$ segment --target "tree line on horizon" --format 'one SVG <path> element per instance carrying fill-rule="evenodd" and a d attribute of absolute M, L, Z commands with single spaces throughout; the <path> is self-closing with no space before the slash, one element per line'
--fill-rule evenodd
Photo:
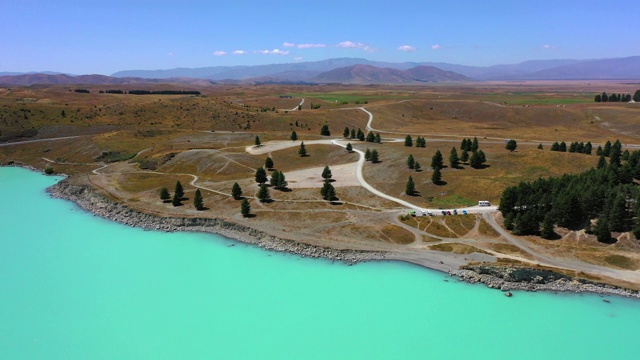
<path fill-rule="evenodd" d="M 118 94 L 146 95 L 201 95 L 201 91 L 189 90 L 131 90 L 127 91 L 110 89 L 108 90 L 100 90 L 99 93 Z"/>
<path fill-rule="evenodd" d="M 636 102 L 640 102 L 640 90 L 637 90 L 632 97 L 630 94 L 619 94 L 621 93 L 615 94 L 616 93 L 608 94 L 605 92 L 595 95 L 594 102 L 629 102 L 632 100 Z"/>

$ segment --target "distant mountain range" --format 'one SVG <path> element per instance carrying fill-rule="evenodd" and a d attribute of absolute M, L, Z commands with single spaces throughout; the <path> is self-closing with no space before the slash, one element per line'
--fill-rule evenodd
<path fill-rule="evenodd" d="M 248 66 L 225 66 L 194 68 L 184 68 L 165 70 L 132 70 L 116 72 L 111 76 L 120 77 L 163 78 L 185 77 L 194 78 L 202 78 L 217 81 L 230 79 L 237 80 L 246 80 L 259 77 L 267 77 L 279 79 L 283 81 L 310 81 L 324 72 L 356 65 L 368 65 L 380 68 L 406 70 L 420 66 L 430 66 L 445 71 L 452 71 L 474 80 L 554 80 L 577 79 L 640 79 L 640 56 L 591 60 L 558 59 L 554 60 L 535 60 L 509 65 L 497 65 L 486 67 L 469 66 L 444 63 L 422 62 L 409 62 L 397 63 L 372 61 L 360 58 L 340 58 L 311 62 Z"/>
<path fill-rule="evenodd" d="M 471 81 L 466 76 L 450 71 L 444 71 L 432 66 L 419 66 L 406 70 L 402 70 L 391 68 L 381 68 L 369 65 L 352 65 L 354 66 L 342 67 L 319 74 L 310 80 L 320 83 L 368 84 L 407 84 L 425 82 L 452 82 Z"/>
<path fill-rule="evenodd" d="M 117 72 L 111 76 L 97 75 L 72 76 L 55 72 L 33 73 L 0 73 L 0 84 L 28 85 L 37 84 L 110 84 L 161 83 L 165 82 L 205 85 L 213 83 L 230 83 L 234 84 L 251 83 L 333 83 L 360 84 L 414 84 L 426 82 L 452 82 L 498 80 L 593 80 L 604 79 L 631 80 L 640 79 L 640 56 L 591 60 L 558 59 L 554 60 L 535 60 L 514 64 L 483 67 L 427 62 L 407 62 L 397 63 L 372 61 L 360 58 L 340 58 L 311 62 L 247 66 L 223 66 L 196 68 L 182 68 L 163 70 L 129 70 Z"/>
<path fill-rule="evenodd" d="M 156 79 L 126 77 L 122 78 L 102 75 L 89 75 L 73 76 L 62 74 L 55 74 L 29 73 L 27 74 L 0 76 L 0 85 L 21 85 L 25 86 L 37 84 L 52 85 L 109 85 L 132 84 L 165 83 L 180 83 L 187 84 L 210 85 L 211 81 L 204 79 L 182 78 Z"/>

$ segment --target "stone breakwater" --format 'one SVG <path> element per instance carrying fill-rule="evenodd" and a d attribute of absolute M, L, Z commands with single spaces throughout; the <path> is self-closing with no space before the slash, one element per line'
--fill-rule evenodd
<path fill-rule="evenodd" d="M 552 271 L 529 268 L 523 268 L 508 266 L 489 266 L 480 265 L 476 266 L 469 266 L 463 269 L 449 271 L 450 275 L 459 277 L 462 280 L 469 283 L 481 283 L 491 288 L 507 291 L 514 290 L 537 291 L 567 292 L 584 293 L 582 292 L 594 293 L 604 295 L 616 295 L 636 298 L 640 298 L 640 293 L 636 291 L 580 279 L 575 279 Z"/>
<path fill-rule="evenodd" d="M 252 228 L 220 219 L 214 218 L 186 218 L 162 217 L 144 213 L 131 209 L 126 206 L 107 199 L 94 191 L 88 186 L 78 186 L 62 181 L 46 189 L 54 198 L 60 198 L 72 201 L 83 209 L 101 217 L 126 225 L 152 230 L 172 232 L 177 231 L 203 232 L 218 234 L 242 242 L 256 245 L 266 250 L 285 252 L 313 258 L 325 258 L 344 262 L 348 264 L 353 264 L 363 261 L 385 259 L 385 252 L 332 249 L 281 239 Z"/>

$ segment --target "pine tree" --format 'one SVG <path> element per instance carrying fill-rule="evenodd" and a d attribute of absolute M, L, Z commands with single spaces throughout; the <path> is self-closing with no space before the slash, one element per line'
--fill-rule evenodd
<path fill-rule="evenodd" d="M 418 136 L 418 138 L 416 140 L 416 147 L 420 147 L 422 148 L 426 147 L 426 140 L 423 138 Z"/>
<path fill-rule="evenodd" d="M 609 157 L 611 152 L 612 144 L 610 141 L 607 141 L 603 149 L 603 153 L 605 157 Z"/>
<path fill-rule="evenodd" d="M 290 134 L 290 138 L 292 141 L 296 141 L 298 138 L 296 131 L 292 131 L 291 136 Z"/>
<path fill-rule="evenodd" d="M 470 162 L 471 167 L 476 168 L 481 168 L 486 161 L 485 153 L 481 150 L 477 150 L 479 151 L 474 151 L 471 157 Z"/>
<path fill-rule="evenodd" d="M 336 194 L 335 189 L 331 184 L 330 182 L 326 181 L 325 181 L 322 188 L 321 189 L 321 194 L 324 200 L 331 201 L 332 201 L 336 198 Z"/>
<path fill-rule="evenodd" d="M 364 155 L 365 161 L 370 161 L 371 159 L 371 151 L 367 148 Z"/>
<path fill-rule="evenodd" d="M 162 187 L 160 191 L 160 199 L 164 202 L 166 202 L 171 199 L 171 196 L 167 188 L 166 187 Z"/>
<path fill-rule="evenodd" d="M 256 147 L 258 147 L 262 144 L 261 143 L 260 139 L 258 135 L 256 135 L 255 138 L 254 143 Z"/>
<path fill-rule="evenodd" d="M 552 239 L 556 237 L 557 236 L 554 230 L 553 215 L 552 217 L 551 213 L 547 213 L 544 218 L 541 229 L 541 236 L 546 239 Z"/>
<path fill-rule="evenodd" d="M 360 141 L 364 141 L 365 139 L 365 135 L 359 127 L 357 134 L 357 139 Z"/>
<path fill-rule="evenodd" d="M 469 154 L 467 149 L 466 148 L 462 150 L 462 153 L 460 159 L 461 162 L 466 163 L 469 159 Z"/>
<path fill-rule="evenodd" d="M 258 198 L 260 202 L 266 202 L 270 200 L 270 193 L 268 188 L 265 183 L 261 184 L 259 190 L 257 194 L 257 198 Z"/>
<path fill-rule="evenodd" d="M 628 161 L 630 157 L 630 154 L 628 150 L 627 151 L 626 149 L 622 155 L 621 159 L 625 161 Z"/>
<path fill-rule="evenodd" d="M 460 161 L 458 156 L 457 151 L 455 147 L 452 147 L 450 154 L 449 161 L 451 167 L 456 168 L 458 167 Z"/>
<path fill-rule="evenodd" d="M 304 157 L 308 156 L 304 143 L 305 142 L 301 142 L 300 149 L 299 147 L 298 154 L 300 157 Z"/>
<path fill-rule="evenodd" d="M 444 165 L 443 161 L 443 157 L 440 151 L 438 149 L 432 158 L 431 167 L 434 169 L 438 168 L 442 168 Z"/>
<path fill-rule="evenodd" d="M 375 149 L 374 149 L 371 151 L 370 160 L 373 164 L 374 162 L 374 164 L 379 162 L 379 155 L 377 150 Z"/>
<path fill-rule="evenodd" d="M 267 182 L 268 180 L 266 172 L 264 168 L 262 167 L 261 167 L 257 169 L 255 175 L 255 181 L 260 184 L 263 184 Z"/>
<path fill-rule="evenodd" d="M 182 204 L 181 201 L 181 197 L 178 197 L 177 194 L 174 193 L 174 195 L 172 199 L 172 204 L 174 207 L 183 205 Z"/>
<path fill-rule="evenodd" d="M 468 139 L 464 138 L 463 139 L 461 142 L 460 146 L 460 150 L 466 150 L 468 149 L 467 140 Z"/>
<path fill-rule="evenodd" d="M 276 189 L 281 190 L 286 189 L 286 188 L 288 184 L 285 177 L 284 173 L 280 171 L 277 170 L 273 172 L 270 180 L 270 184 Z"/>
<path fill-rule="evenodd" d="M 567 151 L 567 147 L 565 142 L 563 140 L 559 145 L 559 150 L 557 150 L 561 152 L 565 152 Z"/>
<path fill-rule="evenodd" d="M 273 160 L 269 157 L 267 157 L 265 161 L 265 166 L 263 166 L 267 169 L 273 169 L 274 165 L 274 164 Z"/>
<path fill-rule="evenodd" d="M 598 242 L 605 243 L 611 243 L 611 233 L 609 229 L 609 225 L 607 220 L 605 216 L 602 216 L 598 218 L 594 231 L 594 235 L 595 234 Z"/>
<path fill-rule="evenodd" d="M 410 154 L 407 159 L 407 165 L 409 169 L 414 169 L 415 164 L 415 160 L 412 154 Z"/>
<path fill-rule="evenodd" d="M 628 216 L 626 208 L 626 202 L 625 195 L 621 193 L 618 193 L 615 198 L 614 202 L 608 217 L 609 221 L 609 229 L 612 231 L 621 232 L 626 230 L 625 222 Z"/>
<path fill-rule="evenodd" d="M 408 178 L 407 184 L 406 182 L 405 192 L 407 195 L 412 196 L 415 194 L 415 183 L 411 175 Z"/>
<path fill-rule="evenodd" d="M 233 198 L 237 200 L 241 198 L 243 193 L 241 188 L 237 182 L 235 182 L 232 187 L 231 193 Z"/>
<path fill-rule="evenodd" d="M 514 223 L 515 219 L 514 212 L 508 212 L 506 217 L 504 219 L 504 224 L 506 229 L 510 231 L 514 229 Z"/>
<path fill-rule="evenodd" d="M 517 144 L 516 140 L 512 139 L 506 143 L 505 149 L 506 149 L 512 152 L 517 148 Z"/>
<path fill-rule="evenodd" d="M 350 132 L 350 137 L 351 139 L 355 139 L 356 138 L 356 134 L 355 129 L 352 128 Z"/>
<path fill-rule="evenodd" d="M 591 155 L 592 153 L 592 146 L 591 142 L 587 142 L 584 147 L 583 152 L 585 154 Z"/>
<path fill-rule="evenodd" d="M 606 168 L 607 164 L 606 159 L 602 154 L 599 158 L 597 166 L 598 169 L 605 168 Z"/>
<path fill-rule="evenodd" d="M 442 178 L 441 171 L 439 167 L 435 168 L 432 174 L 432 182 L 436 185 L 440 185 L 442 182 Z"/>
<path fill-rule="evenodd" d="M 611 166 L 620 167 L 621 165 L 621 150 L 617 147 L 613 146 L 611 149 L 610 154 L 610 159 L 609 161 Z"/>
<path fill-rule="evenodd" d="M 332 173 L 329 167 L 329 166 L 326 165 L 323 170 L 321 175 L 323 179 L 327 180 L 332 178 Z"/>
<path fill-rule="evenodd" d="M 322 126 L 320 133 L 320 135 L 325 136 L 330 136 L 331 134 L 329 130 L 328 124 L 327 126 L 326 124 Z"/>
<path fill-rule="evenodd" d="M 181 201 L 184 196 L 184 191 L 183 187 L 179 181 L 177 181 L 176 184 L 174 193 L 174 197 L 177 197 Z"/>
<path fill-rule="evenodd" d="M 345 138 L 349 138 L 350 134 L 350 131 L 348 127 L 345 127 L 345 128 L 343 132 L 343 137 Z"/>
<path fill-rule="evenodd" d="M 542 150 L 543 150 L 543 145 L 540 143 L 537 148 L 537 149 Z"/>
<path fill-rule="evenodd" d="M 351 144 L 349 142 L 346 146 L 346 149 L 349 153 L 353 152 L 353 149 Z"/>
<path fill-rule="evenodd" d="M 374 142 L 375 138 L 375 134 L 374 136 L 373 132 L 369 132 L 366 137 L 366 141 L 369 142 Z"/>
<path fill-rule="evenodd" d="M 421 170 L 421 166 L 419 162 L 417 161 L 416 160 L 413 168 L 416 172 L 419 172 Z"/>
<path fill-rule="evenodd" d="M 251 207 L 248 199 L 246 198 L 245 197 L 241 203 L 241 213 L 243 217 L 248 217 L 250 214 Z"/>
<path fill-rule="evenodd" d="M 596 151 L 596 155 L 599 156 L 604 156 L 604 151 L 602 147 L 600 146 L 599 145 Z"/>
<path fill-rule="evenodd" d="M 558 142 L 557 141 L 553 143 L 551 147 L 551 151 L 560 151 L 560 146 Z"/>
<path fill-rule="evenodd" d="M 204 205 L 202 195 L 200 189 L 197 189 L 194 195 L 194 207 L 199 211 L 205 210 L 204 209 Z"/>
<path fill-rule="evenodd" d="M 413 145 L 413 141 L 411 136 L 409 135 L 408 134 L 405 138 L 404 142 L 404 146 L 408 147 L 412 147 Z"/>
<path fill-rule="evenodd" d="M 379 133 L 376 133 L 374 140 L 374 143 L 379 143 L 377 144 L 381 143 L 381 138 Z"/>
<path fill-rule="evenodd" d="M 477 137 L 474 137 L 471 147 L 470 151 L 475 151 L 479 149 L 479 143 L 477 139 Z"/>

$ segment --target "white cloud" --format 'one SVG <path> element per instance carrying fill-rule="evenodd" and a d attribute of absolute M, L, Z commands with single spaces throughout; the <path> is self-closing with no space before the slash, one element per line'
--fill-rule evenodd
<path fill-rule="evenodd" d="M 551 50 L 556 48 L 557 47 L 547 44 L 546 44 L 541 47 L 541 48 L 545 50 Z"/>
<path fill-rule="evenodd" d="M 246 54 L 246 51 L 240 50 L 237 50 L 233 51 L 233 54 L 236 55 L 242 55 Z"/>
<path fill-rule="evenodd" d="M 347 41 L 343 41 L 336 45 L 337 47 L 354 49 L 362 49 L 363 51 L 370 52 L 374 52 L 378 50 L 366 44 L 358 42 Z"/>
<path fill-rule="evenodd" d="M 318 48 L 322 48 L 326 47 L 326 44 L 322 44 L 318 43 L 315 44 L 313 43 L 295 44 L 293 43 L 286 42 L 281 46 L 286 47 L 296 47 L 299 49 Z"/>
<path fill-rule="evenodd" d="M 269 50 L 259 50 L 254 52 L 264 54 L 271 55 L 269 54 L 282 55 L 288 55 L 290 52 L 286 50 L 280 50 L 276 48 L 277 49 Z"/>
<path fill-rule="evenodd" d="M 294 57 L 293 61 L 294 60 L 295 61 L 299 61 L 303 60 L 303 57 Z"/>
<path fill-rule="evenodd" d="M 438 44 L 435 44 L 430 47 L 434 50 L 438 50 L 442 49 L 442 46 Z"/>
<path fill-rule="evenodd" d="M 314 44 L 308 43 L 306 44 L 299 44 L 298 43 L 297 48 L 301 49 L 314 48 L 323 48 L 327 46 L 324 44 Z"/>
<path fill-rule="evenodd" d="M 365 44 L 357 42 L 345 41 L 344 42 L 340 42 L 337 46 L 337 47 L 346 48 L 362 48 L 366 46 Z"/>
<path fill-rule="evenodd" d="M 216 56 L 224 56 L 228 54 L 224 51 L 215 51 L 213 54 Z"/>
<path fill-rule="evenodd" d="M 397 50 L 405 52 L 413 52 L 417 49 L 415 47 L 408 45 L 403 45 L 399 47 L 398 46 Z"/>
<path fill-rule="evenodd" d="M 173 56 L 176 55 L 172 52 L 169 52 L 168 55 L 169 56 Z"/>

